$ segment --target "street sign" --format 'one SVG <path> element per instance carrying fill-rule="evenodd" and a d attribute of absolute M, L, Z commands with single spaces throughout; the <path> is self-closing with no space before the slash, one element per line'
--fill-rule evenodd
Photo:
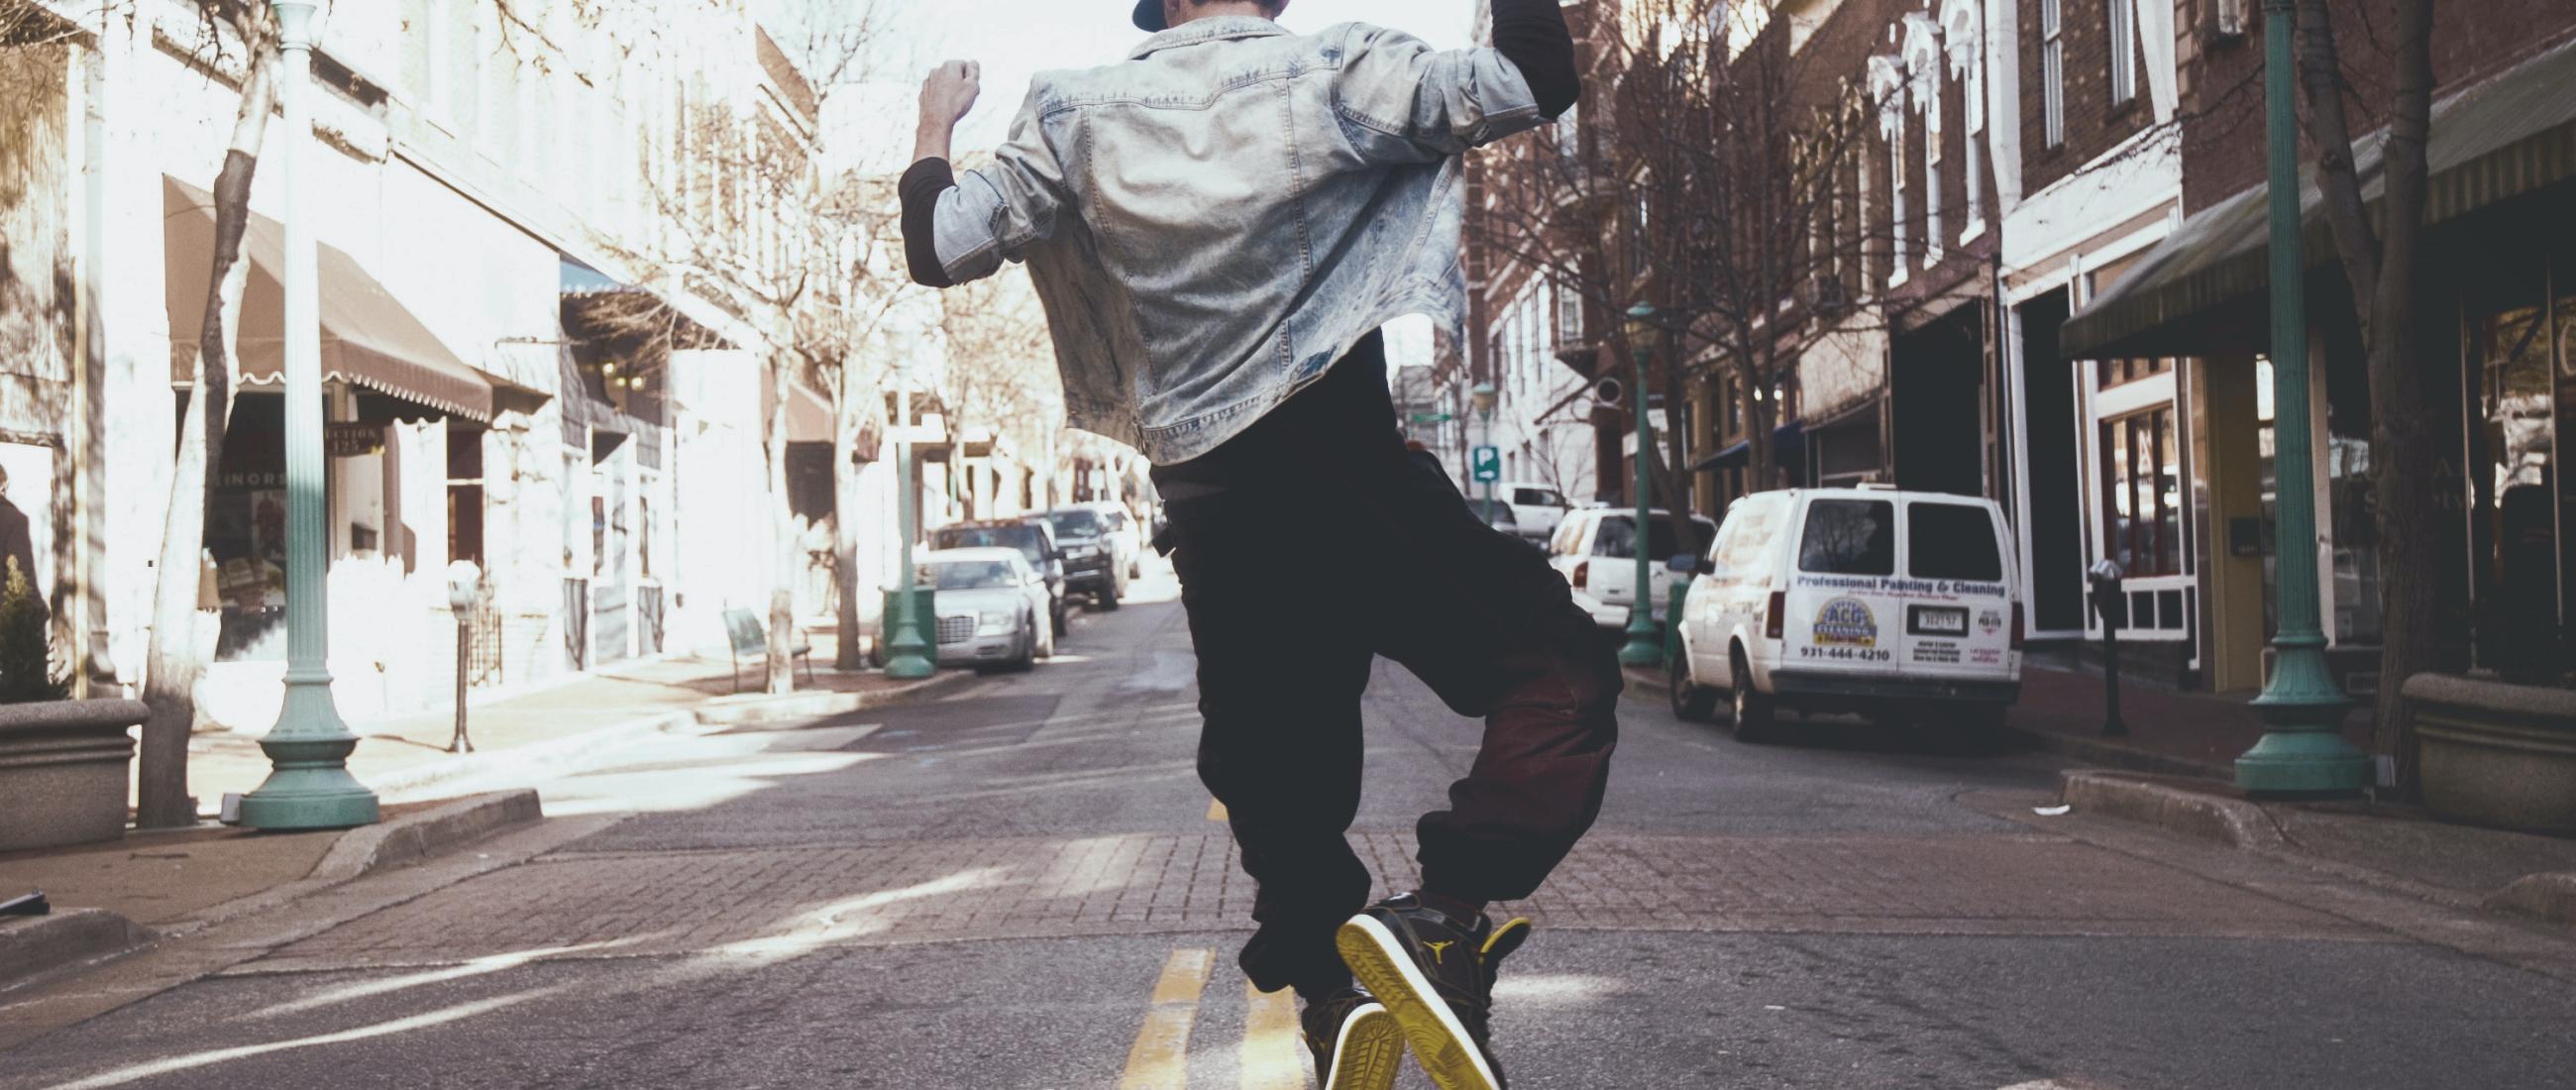
<path fill-rule="evenodd" d="M 1453 414 L 1447 413 L 1415 413 L 1410 415 L 1410 422 L 1417 424 L 1434 424 L 1451 422 L 1454 418 Z"/>
<path fill-rule="evenodd" d="M 1491 445 L 1480 445 L 1473 448 L 1471 461 L 1472 479 L 1479 483 L 1490 483 L 1499 481 L 1501 477 L 1501 464 L 1499 448 Z"/>

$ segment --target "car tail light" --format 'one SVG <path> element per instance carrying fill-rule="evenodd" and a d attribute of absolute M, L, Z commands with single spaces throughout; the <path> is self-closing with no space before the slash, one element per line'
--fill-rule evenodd
<path fill-rule="evenodd" d="M 2023 605 L 2017 602 L 2013 605 L 2010 650 L 2021 651 L 2025 648 L 2026 636 Z"/>
<path fill-rule="evenodd" d="M 1783 639 L 1785 628 L 1786 596 L 1784 591 L 1774 590 L 1769 597 L 1766 624 L 1766 637 L 1772 639 Z"/>
<path fill-rule="evenodd" d="M 1575 566 L 1572 573 L 1571 582 L 1572 587 L 1577 590 L 1588 590 L 1589 561 L 1582 561 Z"/>

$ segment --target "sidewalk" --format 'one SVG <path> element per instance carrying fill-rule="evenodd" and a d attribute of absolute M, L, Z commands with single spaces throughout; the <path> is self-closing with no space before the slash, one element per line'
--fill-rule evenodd
<path fill-rule="evenodd" d="M 2024 665 L 2022 698 L 2010 711 L 2008 725 L 2038 747 L 2095 764 L 2130 770 L 2232 782 L 2234 759 L 2255 744 L 2265 731 L 2248 695 L 2221 695 L 2183 692 L 2131 679 L 2121 686 L 2122 718 L 2130 733 L 2122 737 L 2105 736 L 2102 729 L 2105 721 L 2105 680 L 2099 673 L 2032 662 Z M 2370 716 L 2358 707 L 2344 720 L 2345 739 L 2366 750 L 2371 741 Z"/>

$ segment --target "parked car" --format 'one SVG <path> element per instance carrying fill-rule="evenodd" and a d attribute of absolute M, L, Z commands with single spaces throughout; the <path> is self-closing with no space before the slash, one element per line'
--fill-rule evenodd
<path fill-rule="evenodd" d="M 1124 505 L 1113 502 L 1100 502 L 1089 506 L 1100 515 L 1104 528 L 1102 538 L 1110 546 L 1114 562 L 1129 581 L 1141 577 L 1141 558 L 1145 548 L 1145 537 Z"/>
<path fill-rule="evenodd" d="M 1097 510 L 1085 505 L 1054 509 L 1045 514 L 1057 538 L 1063 558 L 1066 588 L 1072 593 L 1088 595 L 1097 609 L 1116 610 L 1125 591 L 1126 571 L 1116 563 L 1113 545 L 1106 539 L 1107 525 Z"/>
<path fill-rule="evenodd" d="M 1549 542 L 1549 562 L 1571 585 L 1576 603 L 1584 608 L 1603 629 L 1620 629 L 1628 625 L 1634 597 L 1636 541 L 1634 508 L 1585 508 L 1568 513 Z M 1659 619 L 1669 606 L 1669 588 L 1681 577 L 1669 569 L 1665 561 L 1682 550 L 1666 511 L 1650 511 L 1649 550 L 1650 607 Z M 1694 537 L 1702 544 L 1716 537 L 1718 524 L 1705 516 L 1693 515 Z"/>
<path fill-rule="evenodd" d="M 955 523 L 932 531 L 931 546 L 941 550 L 980 547 L 1003 547 L 1015 549 L 1043 576 L 1050 600 L 1047 611 L 1053 635 L 1060 637 L 1069 634 L 1071 608 L 1066 587 L 1065 570 L 1051 525 L 1040 517 Z"/>
<path fill-rule="evenodd" d="M 1670 671 L 1672 706 L 1687 719 L 1709 717 L 1721 693 L 1728 696 L 1738 736 L 1756 740 L 1774 729 L 1776 711 L 1860 713 L 1885 722 L 1940 718 L 1971 726 L 1996 724 L 2020 693 L 2025 612 L 2011 564 L 2017 550 L 1997 503 L 1980 497 L 1861 488 L 1796 490 L 1749 495 L 1732 506 L 1720 536 L 1705 557 L 1675 559 L 1693 573 L 1679 633 L 1681 653 Z"/>
<path fill-rule="evenodd" d="M 1512 505 L 1501 499 L 1470 498 L 1467 502 L 1471 511 L 1498 532 L 1517 537 L 1522 536 L 1522 528 Z"/>
<path fill-rule="evenodd" d="M 1572 506 L 1558 489 L 1544 485 L 1524 482 L 1498 482 L 1494 487 L 1494 497 L 1510 504 L 1521 534 L 1540 542 L 1547 542 L 1557 530 Z"/>
<path fill-rule="evenodd" d="M 938 662 L 944 666 L 1032 668 L 1037 659 L 1053 657 L 1056 637 L 1045 619 L 1050 603 L 1042 575 L 1014 548 L 980 547 L 929 551 L 917 558 L 921 583 L 933 588 Z"/>

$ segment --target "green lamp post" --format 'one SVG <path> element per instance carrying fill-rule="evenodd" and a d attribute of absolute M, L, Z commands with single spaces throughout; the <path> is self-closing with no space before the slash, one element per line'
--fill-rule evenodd
<path fill-rule="evenodd" d="M 279 172 L 283 179 L 284 448 L 287 482 L 287 612 L 289 657 L 280 719 L 259 744 L 274 766 L 263 785 L 240 800 L 239 823 L 254 829 L 330 829 L 369 824 L 379 820 L 379 799 L 350 774 L 345 760 L 358 743 L 337 712 L 331 692 L 324 573 L 327 540 L 316 247 L 300 198 L 309 183 L 306 149 L 312 138 L 309 91 L 315 3 L 311 0 L 275 0 L 273 7 L 281 38 Z"/>
<path fill-rule="evenodd" d="M 1653 435 L 1649 408 L 1647 375 L 1651 352 L 1650 340 L 1657 332 L 1655 307 L 1642 302 L 1627 312 L 1626 331 L 1635 363 L 1633 406 L 1635 433 L 1635 513 L 1633 548 L 1635 567 L 1630 620 L 1626 629 L 1626 641 L 1618 655 L 1623 666 L 1654 667 L 1663 663 L 1660 631 L 1655 618 L 1651 585 L 1651 461 L 1653 454 Z"/>
<path fill-rule="evenodd" d="M 2236 783 L 2252 793 L 2305 795 L 2354 793 L 2373 784 L 2373 761 L 2341 738 L 2340 725 L 2351 704 L 2328 671 L 2318 602 L 2314 481 L 2311 461 L 2310 370 L 2306 340 L 2296 128 L 2292 96 L 2294 0 L 2265 0 L 2271 339 L 2276 423 L 2277 537 L 2275 667 L 2263 693 L 2253 702 L 2267 727 L 2264 736 L 2236 761 Z"/>
<path fill-rule="evenodd" d="M 924 621 L 915 582 L 914 546 L 919 520 L 909 376 L 898 376 L 898 418 L 902 430 L 897 445 L 899 557 L 896 595 L 884 626 L 890 635 L 884 672 L 894 679 L 918 679 L 930 677 L 936 671 L 933 646 L 922 634 Z"/>

